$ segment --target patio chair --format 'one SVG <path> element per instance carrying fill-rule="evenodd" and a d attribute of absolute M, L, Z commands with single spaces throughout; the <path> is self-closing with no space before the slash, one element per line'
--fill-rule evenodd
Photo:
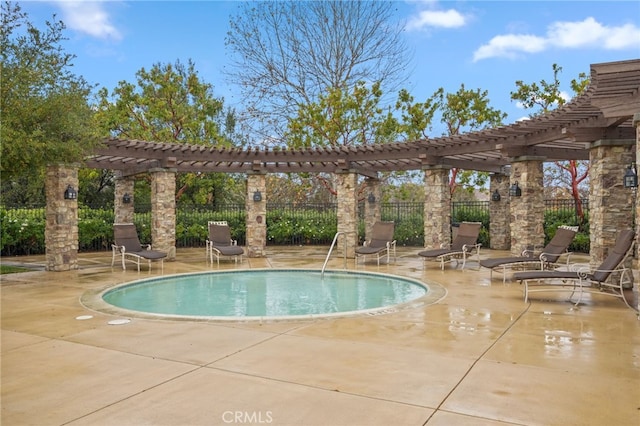
<path fill-rule="evenodd" d="M 571 226 L 561 225 L 557 229 L 555 234 L 546 246 L 539 252 L 532 250 L 524 250 L 520 256 L 503 257 L 486 259 L 481 260 L 479 266 L 490 269 L 490 280 L 494 271 L 502 274 L 504 284 L 506 281 L 507 270 L 511 271 L 515 269 L 548 269 L 556 265 L 564 258 L 568 266 L 571 254 L 568 249 L 578 230 L 578 226 Z"/>
<path fill-rule="evenodd" d="M 116 256 L 120 256 L 123 270 L 126 269 L 125 261 L 130 261 L 136 263 L 138 271 L 140 271 L 140 264 L 142 260 L 147 260 L 150 271 L 152 261 L 160 261 L 162 270 L 163 270 L 163 259 L 167 257 L 167 253 L 159 251 L 152 250 L 150 243 L 144 246 L 140 243 L 135 225 L 132 223 L 116 223 L 114 226 L 114 242 L 112 245 L 112 266 L 114 265 Z"/>
<path fill-rule="evenodd" d="M 359 256 L 362 256 L 364 264 L 367 255 L 376 255 L 378 267 L 379 266 L 380 258 L 386 254 L 387 262 L 389 264 L 390 256 L 390 251 L 393 249 L 394 263 L 396 259 L 396 242 L 393 238 L 395 227 L 394 222 L 387 222 L 377 221 L 373 226 L 370 239 L 364 242 L 363 246 L 355 248 L 356 262 Z"/>
<path fill-rule="evenodd" d="M 576 306 L 581 302 L 584 293 L 596 293 L 621 298 L 628 307 L 636 311 L 638 309 L 630 306 L 624 295 L 624 284 L 631 282 L 631 272 L 624 264 L 628 256 L 632 253 L 635 240 L 635 233 L 631 230 L 624 230 L 618 236 L 613 247 L 604 260 L 595 270 L 591 270 L 589 265 L 574 264 L 554 270 L 523 271 L 514 273 L 514 279 L 524 284 L 524 300 L 528 301 L 530 293 L 535 292 L 570 291 L 569 301 L 577 291 L 579 294 Z"/>
<path fill-rule="evenodd" d="M 233 240 L 231 237 L 230 229 L 226 221 L 210 221 L 208 224 L 208 238 L 206 241 L 206 255 L 208 260 L 213 264 L 213 258 L 215 255 L 218 265 L 221 256 L 233 256 L 236 263 L 238 262 L 238 257 L 242 263 L 242 256 L 244 253 L 244 249 L 237 245 L 237 240 Z"/>
<path fill-rule="evenodd" d="M 418 255 L 424 258 L 425 261 L 430 260 L 439 261 L 441 265 L 441 269 L 444 270 L 445 263 L 450 262 L 458 262 L 462 258 L 462 265 L 461 269 L 464 269 L 467 259 L 475 254 L 479 262 L 480 249 L 481 245 L 477 241 L 482 224 L 481 222 L 462 222 L 459 227 L 458 231 L 453 241 L 449 247 L 442 247 L 438 249 L 429 249 L 418 252 Z"/>

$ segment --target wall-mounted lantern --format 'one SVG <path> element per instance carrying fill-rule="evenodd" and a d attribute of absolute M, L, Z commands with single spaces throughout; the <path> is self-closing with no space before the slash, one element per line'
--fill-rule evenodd
<path fill-rule="evenodd" d="M 517 180 L 509 189 L 509 195 L 512 197 L 521 197 L 522 193 L 521 189 L 519 186 Z"/>
<path fill-rule="evenodd" d="M 376 198 L 372 191 L 368 196 L 368 201 L 370 204 L 374 204 L 376 200 Z"/>
<path fill-rule="evenodd" d="M 70 185 L 68 185 L 68 186 L 64 193 L 64 199 L 73 200 L 77 199 L 77 191 Z"/>
<path fill-rule="evenodd" d="M 501 200 L 501 196 L 498 191 L 497 189 L 492 193 L 491 198 L 491 200 L 497 202 Z"/>
<path fill-rule="evenodd" d="M 623 181 L 625 189 L 626 188 L 634 188 L 638 187 L 638 178 L 635 163 L 631 163 L 633 164 L 629 165 L 625 173 Z"/>
<path fill-rule="evenodd" d="M 129 193 L 125 193 L 122 198 L 122 202 L 125 204 L 127 204 L 131 203 L 132 199 L 131 195 Z"/>
<path fill-rule="evenodd" d="M 253 195 L 253 200 L 254 202 L 258 202 L 262 201 L 262 195 L 260 191 L 258 190 L 256 190 Z"/>

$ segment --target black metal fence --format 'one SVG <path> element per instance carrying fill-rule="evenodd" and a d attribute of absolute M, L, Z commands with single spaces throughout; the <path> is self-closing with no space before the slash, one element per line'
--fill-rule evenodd
<path fill-rule="evenodd" d="M 331 243 L 337 229 L 337 203 L 318 204 L 267 203 L 267 245 L 326 245 Z M 45 208 L 41 206 L 0 206 L 1 254 L 5 256 L 44 253 Z M 207 221 L 226 220 L 232 229 L 232 236 L 240 244 L 246 244 L 246 213 L 244 203 L 223 206 L 178 208 L 176 224 L 176 247 L 203 247 L 207 236 Z M 410 246 L 422 246 L 424 241 L 424 203 L 381 203 L 381 220 L 396 222 L 395 235 L 399 245 Z M 113 209 L 79 206 L 79 251 L 110 250 L 114 217 Z M 452 202 L 452 224 L 464 221 L 481 221 L 484 225 L 480 238 L 484 246 L 489 246 L 489 201 Z M 575 202 L 571 200 L 546 200 L 545 205 L 545 220 L 550 221 L 547 216 L 552 215 L 566 223 L 577 223 Z M 139 230 L 141 241 L 151 241 L 151 215 L 149 206 L 137 205 L 134 220 Z M 360 217 L 359 234 L 364 235 L 364 203 L 359 206 Z M 588 200 L 583 200 L 582 208 L 588 218 Z"/>

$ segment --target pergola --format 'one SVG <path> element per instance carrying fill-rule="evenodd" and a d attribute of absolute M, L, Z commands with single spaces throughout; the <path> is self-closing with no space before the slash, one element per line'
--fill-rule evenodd
<path fill-rule="evenodd" d="M 448 213 L 450 197 L 446 183 L 451 168 L 491 172 L 491 189 L 506 194 L 510 185 L 517 181 L 523 190 L 520 199 L 507 199 L 492 211 L 492 241 L 494 241 L 494 221 L 497 248 L 510 248 L 517 253 L 526 245 L 539 244 L 542 234 L 542 162 L 562 160 L 591 160 L 591 188 L 590 192 L 592 256 L 599 260 L 615 238 L 617 228 L 635 226 L 630 214 L 633 193 L 622 188 L 622 176 L 626 167 L 635 162 L 640 120 L 640 59 L 591 65 L 590 84 L 586 92 L 549 114 L 509 125 L 465 134 L 406 142 L 352 147 L 243 149 L 119 139 L 108 139 L 85 162 L 86 167 L 116 170 L 121 179 L 116 183 L 116 219 L 128 219 L 127 207 L 119 201 L 124 190 L 132 193 L 131 177 L 144 172 L 160 177 L 153 198 L 169 191 L 171 196 L 160 200 L 153 225 L 161 228 L 160 233 L 171 234 L 167 212 L 175 208 L 171 183 L 175 172 L 205 172 L 246 173 L 248 178 L 248 195 L 258 191 L 265 192 L 264 176 L 270 173 L 324 172 L 337 174 L 338 180 L 339 231 L 352 232 L 355 228 L 355 199 L 352 188 L 356 175 L 364 176 L 375 194 L 378 172 L 420 170 L 425 172 L 425 225 L 425 245 L 448 242 L 450 225 Z M 247 243 L 250 255 L 261 255 L 265 244 L 264 221 L 255 222 L 266 213 L 266 199 L 254 204 L 249 195 L 247 203 Z M 171 249 L 171 235 L 165 242 L 160 235 L 152 234 L 159 249 Z M 510 230 L 505 238 L 499 238 L 505 229 Z M 374 221 L 377 215 L 373 211 L 368 217 Z M 341 209 L 347 210 L 347 217 L 341 216 Z M 119 218 L 118 210 L 126 210 Z"/>

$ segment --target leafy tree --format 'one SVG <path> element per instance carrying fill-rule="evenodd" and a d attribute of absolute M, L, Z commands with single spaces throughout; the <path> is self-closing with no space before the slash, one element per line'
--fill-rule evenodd
<path fill-rule="evenodd" d="M 45 174 L 43 170 L 36 172 L 27 172 L 21 175 L 14 175 L 9 179 L 2 179 L 1 184 L 2 204 L 9 206 L 41 206 L 45 204 L 46 200 L 44 185 Z"/>
<path fill-rule="evenodd" d="M 318 102 L 311 102 L 299 107 L 297 116 L 289 120 L 289 125 L 286 137 L 290 147 L 353 146 L 387 142 L 392 140 L 397 133 L 397 124 L 393 117 L 386 115 L 380 105 L 382 94 L 379 83 L 374 83 L 369 89 L 365 82 L 361 81 L 356 83 L 352 90 L 340 88 L 330 88 L 327 94 L 320 94 Z"/>
<path fill-rule="evenodd" d="M 201 81 L 195 69 L 195 65 L 191 60 L 186 67 L 179 60 L 174 64 L 154 64 L 148 71 L 143 68 L 136 73 L 137 85 L 122 80 L 110 95 L 105 87 L 98 92 L 98 109 L 96 115 L 99 123 L 111 134 L 126 138 L 137 138 L 151 141 L 222 145 L 231 143 L 224 130 L 231 131 L 234 129 L 225 129 L 226 118 L 223 107 L 223 100 L 213 97 L 213 87 L 209 84 Z"/>
<path fill-rule="evenodd" d="M 318 102 L 312 102 L 299 107 L 297 116 L 289 119 L 288 130 L 285 135 L 290 147 L 318 147 L 357 146 L 395 141 L 398 130 L 398 123 L 391 111 L 385 111 L 380 105 L 383 93 L 378 82 L 369 86 L 361 80 L 350 90 L 346 88 L 330 88 L 326 94 L 320 94 Z M 335 193 L 331 179 L 321 175 L 315 175 L 316 179 L 333 194 Z"/>
<path fill-rule="evenodd" d="M 235 131 L 235 113 L 230 109 L 225 110 L 223 99 L 214 97 L 213 87 L 199 78 L 193 62 L 189 61 L 186 66 L 179 61 L 174 64 L 154 64 L 150 70 L 142 69 L 136 73 L 137 85 L 122 80 L 111 94 L 103 87 L 98 93 L 96 120 L 103 132 L 112 136 L 133 139 L 161 142 L 232 146 L 238 137 Z M 233 197 L 233 191 L 223 191 L 222 188 L 233 188 L 238 184 L 233 176 L 222 174 L 200 173 L 180 173 L 177 178 L 178 182 L 177 199 L 182 203 L 202 204 L 220 201 L 230 201 Z"/>
<path fill-rule="evenodd" d="M 427 131 L 432 129 L 432 123 L 435 115 L 439 108 L 441 103 L 438 95 L 440 90 L 423 102 L 415 102 L 415 98 L 405 89 L 401 89 L 395 107 L 400 116 L 400 122 L 398 127 L 398 131 L 401 137 L 404 136 L 406 140 L 412 141 L 420 139 L 429 139 Z"/>
<path fill-rule="evenodd" d="M 81 161 L 96 145 L 97 139 L 90 125 L 92 113 L 87 100 L 93 88 L 82 78 L 70 72 L 74 55 L 65 53 L 62 47 L 64 24 L 58 20 L 46 21 L 44 29 L 38 29 L 28 18 L 17 3 L 5 1 L 2 5 L 0 32 L 0 73 L 2 77 L 0 88 L 0 109 L 2 113 L 2 153 L 0 170 L 4 181 L 26 176 L 42 182 L 42 169 L 49 163 L 73 163 Z M 3 194 L 8 187 L 3 185 Z"/>
<path fill-rule="evenodd" d="M 96 169 L 80 168 L 78 175 L 80 183 L 80 190 L 78 196 L 81 203 L 85 205 L 103 208 L 112 207 L 114 203 L 114 192 L 113 171 L 105 169 Z"/>
<path fill-rule="evenodd" d="M 511 99 L 521 102 L 526 109 L 536 109 L 529 116 L 533 117 L 545 114 L 565 104 L 568 96 L 562 93 L 560 89 L 560 81 L 558 77 L 563 68 L 556 64 L 552 64 L 553 79 L 550 83 L 543 79 L 539 84 L 535 83 L 527 84 L 520 80 L 516 81 L 517 90 L 511 93 Z M 545 187 L 549 188 L 558 184 L 569 188 L 576 207 L 576 213 L 580 220 L 584 222 L 584 213 L 582 205 L 583 194 L 586 190 L 581 187 L 588 183 L 589 161 L 571 160 L 554 162 L 555 168 L 545 167 Z M 572 79 L 570 85 L 575 95 L 579 95 L 587 89 L 589 80 L 585 73 L 580 73 L 577 79 Z"/>
<path fill-rule="evenodd" d="M 236 16 L 231 17 L 226 42 L 230 51 L 231 65 L 226 71 L 229 81 L 239 86 L 246 104 L 246 119 L 263 141 L 281 142 L 289 118 L 297 115 L 300 108 L 318 101 L 320 94 L 334 93 L 338 90 L 351 91 L 359 81 L 376 82 L 385 93 L 391 93 L 406 78 L 405 71 L 407 67 L 406 50 L 401 37 L 402 28 L 389 24 L 395 7 L 392 2 L 371 2 L 328 0 L 304 2 L 273 1 L 242 3 Z"/>
<path fill-rule="evenodd" d="M 440 121 L 445 124 L 449 136 L 457 135 L 463 133 L 501 125 L 507 114 L 490 106 L 490 102 L 487 91 L 466 89 L 463 83 L 456 93 L 445 93 L 443 88 L 437 89 L 432 98 L 434 103 L 441 115 Z M 483 186 L 487 179 L 487 173 L 470 171 L 452 168 L 450 179 L 450 186 L 451 194 L 455 193 L 457 188 L 461 187 L 466 188 L 468 192 L 472 192 L 474 188 Z"/>

